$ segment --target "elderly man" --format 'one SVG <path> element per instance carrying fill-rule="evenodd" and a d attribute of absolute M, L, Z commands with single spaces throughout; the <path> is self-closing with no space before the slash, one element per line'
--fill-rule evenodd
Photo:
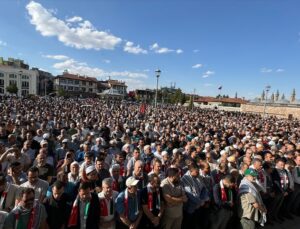
<path fill-rule="evenodd" d="M 98 195 L 100 203 L 100 228 L 109 229 L 115 229 L 116 227 L 116 221 L 115 216 L 116 210 L 115 205 L 115 201 L 118 195 L 118 192 L 114 191 L 113 192 L 112 186 L 113 180 L 110 178 L 104 178 L 102 182 L 102 191 Z"/>
<path fill-rule="evenodd" d="M 11 229 L 15 228 L 22 229 L 32 228 L 37 229 L 47 229 L 47 221 L 46 223 L 47 214 L 44 206 L 37 201 L 35 201 L 35 193 L 34 189 L 30 188 L 26 188 L 21 191 L 19 196 L 20 200 L 18 206 L 13 209 L 9 214 L 5 221 L 3 229 Z"/>
<path fill-rule="evenodd" d="M 136 179 L 140 181 L 138 184 L 138 189 L 141 190 L 145 187 L 147 186 L 148 180 L 148 175 L 145 173 L 143 171 L 144 164 L 143 163 L 141 160 L 139 160 L 135 162 L 134 169 L 132 176 Z"/>
<path fill-rule="evenodd" d="M 239 213 L 241 220 L 240 219 L 242 229 L 256 229 L 256 222 L 263 226 L 266 221 L 266 213 L 267 211 L 260 194 L 260 186 L 256 183 L 256 179 L 258 175 L 257 171 L 253 169 L 247 169 L 244 173 L 245 176 L 241 182 L 239 189 Z"/>
<path fill-rule="evenodd" d="M 127 187 L 124 191 L 119 194 L 116 200 L 116 210 L 119 216 L 118 227 L 120 229 L 137 229 L 139 226 L 142 215 L 140 196 L 140 192 L 137 189 L 137 185 L 140 181 L 133 177 L 129 177 L 126 181 L 126 185 Z"/>

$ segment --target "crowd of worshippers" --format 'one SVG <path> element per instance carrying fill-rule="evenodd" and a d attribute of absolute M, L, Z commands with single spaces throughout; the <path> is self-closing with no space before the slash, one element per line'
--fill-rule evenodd
<path fill-rule="evenodd" d="M 0 109 L 0 229 L 62 229 L 66 228 L 87 229 L 159 228 L 164 229 L 220 229 L 233 228 L 252 229 L 269 224 L 282 224 L 286 220 L 296 218 L 300 211 L 300 122 L 296 120 L 288 120 L 251 114 L 195 108 L 191 110 L 177 106 L 167 106 L 155 108 L 148 106 L 145 112 L 141 115 L 139 105 L 126 102 L 115 102 L 90 99 L 38 98 L 28 99 L 1 97 Z"/>

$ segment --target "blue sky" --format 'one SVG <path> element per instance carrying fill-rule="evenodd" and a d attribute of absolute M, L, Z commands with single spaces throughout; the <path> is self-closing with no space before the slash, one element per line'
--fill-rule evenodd
<path fill-rule="evenodd" d="M 160 86 L 170 86 L 173 81 L 188 94 L 195 89 L 197 94 L 215 96 L 218 92 L 217 87 L 223 85 L 222 94 L 233 96 L 237 92 L 240 97 L 253 98 L 260 95 L 266 85 L 271 85 L 271 92 L 278 90 L 289 98 L 293 87 L 300 94 L 300 85 L 298 81 L 300 73 L 300 2 L 296 0 L 185 0 L 75 0 L 0 0 L 0 56 L 24 59 L 31 66 L 37 66 L 56 75 L 68 68 L 70 72 L 94 76 L 100 79 L 106 79 L 109 75 L 113 78 L 126 81 L 130 89 L 137 88 L 154 88 L 156 84 L 155 71 L 158 67 L 162 72 L 159 82 Z"/>

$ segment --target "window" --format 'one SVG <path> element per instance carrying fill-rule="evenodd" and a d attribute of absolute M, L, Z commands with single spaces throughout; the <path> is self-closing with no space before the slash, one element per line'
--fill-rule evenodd
<path fill-rule="evenodd" d="M 17 75 L 13 74 L 9 74 L 9 78 L 14 79 L 18 78 L 17 77 Z"/>
<path fill-rule="evenodd" d="M 74 91 L 78 91 L 80 89 L 78 87 L 74 87 Z"/>
<path fill-rule="evenodd" d="M 17 85 L 17 81 L 13 80 L 10 80 L 9 83 L 9 85 L 13 85 L 13 84 Z"/>
<path fill-rule="evenodd" d="M 91 92 L 93 92 L 93 89 L 91 88 L 88 90 Z"/>
<path fill-rule="evenodd" d="M 22 96 L 25 96 L 29 94 L 29 91 L 27 90 L 22 90 L 21 93 Z"/>
<path fill-rule="evenodd" d="M 89 86 L 93 86 L 93 82 L 89 82 Z"/>
<path fill-rule="evenodd" d="M 79 80 L 75 80 L 74 83 L 74 84 L 79 85 Z"/>
<path fill-rule="evenodd" d="M 0 94 L 4 94 L 4 88 L 0 87 Z"/>
<path fill-rule="evenodd" d="M 69 91 L 73 91 L 73 87 L 69 86 L 68 89 Z"/>
<path fill-rule="evenodd" d="M 0 77 L 4 77 L 4 73 L 0 73 Z"/>
<path fill-rule="evenodd" d="M 84 92 L 86 91 L 86 88 L 85 89 L 84 87 L 80 89 Z"/>
<path fill-rule="evenodd" d="M 29 79 L 29 76 L 25 75 L 22 75 L 22 79 Z"/>
<path fill-rule="evenodd" d="M 0 86 L 4 86 L 4 80 L 2 79 L 0 79 Z"/>
<path fill-rule="evenodd" d="M 86 82 L 84 81 L 82 81 L 82 85 L 86 85 Z"/>
<path fill-rule="evenodd" d="M 63 84 L 66 83 L 65 79 L 61 79 L 60 82 L 61 83 Z"/>
<path fill-rule="evenodd" d="M 73 80 L 68 80 L 68 84 L 73 84 Z"/>
<path fill-rule="evenodd" d="M 29 88 L 29 82 L 25 81 L 22 81 L 22 88 Z"/>

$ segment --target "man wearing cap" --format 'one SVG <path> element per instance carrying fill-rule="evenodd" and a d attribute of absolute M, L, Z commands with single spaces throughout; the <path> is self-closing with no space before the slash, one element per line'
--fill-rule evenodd
<path fill-rule="evenodd" d="M 116 210 L 119 216 L 118 227 L 119 229 L 123 229 L 127 228 L 134 229 L 138 228 L 142 215 L 140 193 L 137 189 L 138 180 L 131 176 L 131 177 L 127 178 L 126 183 L 127 188 L 122 192 L 119 194 L 116 200 Z"/>
<path fill-rule="evenodd" d="M 86 183 L 90 184 L 90 187 L 91 191 L 95 191 L 97 192 L 101 190 L 101 184 L 99 184 L 99 179 L 97 171 L 94 165 L 89 165 L 91 166 L 86 167 L 85 172 L 85 176 L 82 177 L 82 181 L 86 182 Z"/>
<path fill-rule="evenodd" d="M 62 142 L 62 146 L 56 150 L 56 160 L 58 161 L 64 159 L 66 154 L 68 150 L 68 139 L 63 139 Z"/>
<path fill-rule="evenodd" d="M 14 184 L 9 184 L 6 179 L 4 174 L 2 173 L 0 173 L 0 210 L 2 211 L 6 211 L 8 212 L 13 209 L 15 205 L 15 201 L 18 195 L 18 190 L 19 186 Z"/>
<path fill-rule="evenodd" d="M 266 213 L 267 211 L 260 194 L 258 184 L 256 183 L 256 179 L 258 175 L 257 171 L 253 169 L 247 169 L 244 173 L 244 177 L 239 187 L 239 215 L 241 219 L 240 221 L 242 229 L 256 229 L 256 222 L 263 226 L 266 221 Z"/>

